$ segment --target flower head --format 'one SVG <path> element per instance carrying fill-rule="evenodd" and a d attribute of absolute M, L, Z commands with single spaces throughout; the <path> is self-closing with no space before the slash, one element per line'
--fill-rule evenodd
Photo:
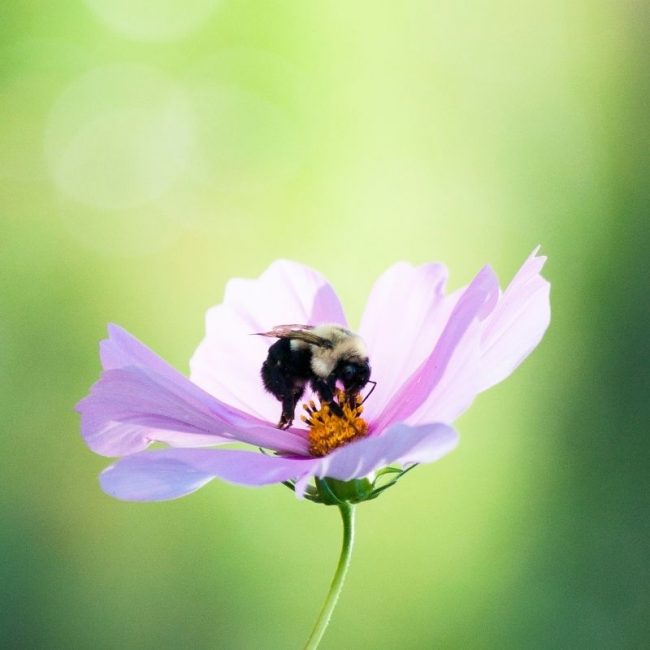
<path fill-rule="evenodd" d="M 389 268 L 373 286 L 358 332 L 366 344 L 376 388 L 364 404 L 360 395 L 349 399 L 340 391 L 330 403 L 306 394 L 303 418 L 297 413 L 296 425 L 284 430 L 275 427 L 281 407 L 277 399 L 264 389 L 259 370 L 267 356 L 270 340 L 249 334 L 267 331 L 282 323 L 348 325 L 335 291 L 321 275 L 305 266 L 285 261 L 274 262 L 257 280 L 232 279 L 228 284 L 223 302 L 207 312 L 205 337 L 192 357 L 189 380 L 122 328 L 110 324 L 108 338 L 99 345 L 103 374 L 77 408 L 82 417 L 82 434 L 93 452 L 122 458 L 101 474 L 101 485 L 107 493 L 126 500 L 164 500 L 189 494 L 215 478 L 251 486 L 286 482 L 300 496 L 317 497 L 310 480 L 332 479 L 333 483 L 359 480 L 358 499 L 375 494 L 368 480 L 394 464 L 405 468 L 439 459 L 454 448 L 458 437 L 450 425 L 471 403 L 477 394 L 506 378 L 538 344 L 550 321 L 549 284 L 540 274 L 545 259 L 534 251 L 502 294 L 492 268 L 485 266 L 466 288 L 445 294 L 447 271 L 440 263 L 415 267 L 402 262 Z M 236 442 L 251 445 L 251 450 L 223 448 L 223 444 Z M 146 449 L 154 442 L 165 443 L 166 448 Z"/>

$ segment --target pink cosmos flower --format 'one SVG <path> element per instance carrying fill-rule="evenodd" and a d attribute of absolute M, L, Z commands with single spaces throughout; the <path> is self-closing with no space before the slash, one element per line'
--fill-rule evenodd
<path fill-rule="evenodd" d="M 342 307 L 332 287 L 318 272 L 296 263 L 277 260 L 256 280 L 235 279 L 228 282 L 223 303 L 208 310 L 205 337 L 192 357 L 189 380 L 119 326 L 109 325 L 109 337 L 99 344 L 103 373 L 87 397 L 78 404 L 83 435 L 89 447 L 98 454 L 122 458 L 100 475 L 102 489 L 117 498 L 140 501 L 172 499 L 191 493 L 215 478 L 251 486 L 285 482 L 300 496 L 310 493 L 310 480 L 327 478 L 345 482 L 370 477 L 392 465 L 406 467 L 435 461 L 456 447 L 457 435 L 449 425 L 469 407 L 476 395 L 506 378 L 539 343 L 550 321 L 549 284 L 540 274 L 545 259 L 534 250 L 503 293 L 491 268 L 486 265 L 466 287 L 446 295 L 447 270 L 440 264 L 411 265 L 401 262 L 388 269 L 373 286 L 357 333 L 366 341 L 376 389 L 365 403 L 363 416 L 358 408 L 347 418 L 328 419 L 325 406 L 307 423 L 284 430 L 276 429 L 281 404 L 263 388 L 259 372 L 272 340 L 249 335 L 285 323 L 348 325 Z M 362 418 L 363 430 L 322 456 L 312 456 L 314 436 L 331 435 L 332 429 Z M 254 446 L 251 450 L 218 447 L 234 441 Z M 165 448 L 147 449 L 154 442 L 166 444 Z"/>

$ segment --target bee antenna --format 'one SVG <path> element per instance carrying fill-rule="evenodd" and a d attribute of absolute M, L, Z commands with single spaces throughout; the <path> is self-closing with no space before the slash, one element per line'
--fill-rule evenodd
<path fill-rule="evenodd" d="M 369 383 L 373 384 L 372 388 L 362 401 L 361 404 L 364 404 L 365 402 L 370 396 L 375 389 L 377 384 L 377 382 L 372 380 L 368 380 L 368 384 Z"/>

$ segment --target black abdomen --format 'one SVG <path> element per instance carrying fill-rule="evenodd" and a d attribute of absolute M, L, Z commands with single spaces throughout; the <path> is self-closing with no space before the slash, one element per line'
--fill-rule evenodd
<path fill-rule="evenodd" d="M 307 346 L 293 350 L 289 339 L 280 339 L 269 348 L 267 357 L 261 368 L 261 376 L 266 390 L 275 396 L 282 404 L 282 413 L 277 427 L 286 430 L 293 422 L 296 405 L 304 393 L 305 387 L 311 375 L 311 350 Z"/>
<path fill-rule="evenodd" d="M 287 339 L 279 339 L 269 348 L 267 357 L 261 368 L 261 374 L 264 385 L 267 390 L 281 400 L 288 394 L 295 394 L 299 389 L 303 389 L 311 375 L 311 350 L 307 346 L 295 350 L 291 348 L 291 341 Z"/>

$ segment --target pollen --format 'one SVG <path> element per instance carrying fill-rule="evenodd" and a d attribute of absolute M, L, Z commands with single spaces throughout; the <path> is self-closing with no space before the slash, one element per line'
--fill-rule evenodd
<path fill-rule="evenodd" d="M 363 410 L 361 395 L 354 396 L 352 406 L 342 390 L 336 390 L 336 402 L 344 414 L 340 415 L 333 413 L 331 407 L 327 402 L 323 402 L 318 408 L 313 400 L 303 405 L 306 415 L 302 415 L 301 419 L 309 426 L 309 451 L 312 456 L 322 457 L 339 447 L 367 435 L 368 427 L 366 421 L 361 417 Z"/>

